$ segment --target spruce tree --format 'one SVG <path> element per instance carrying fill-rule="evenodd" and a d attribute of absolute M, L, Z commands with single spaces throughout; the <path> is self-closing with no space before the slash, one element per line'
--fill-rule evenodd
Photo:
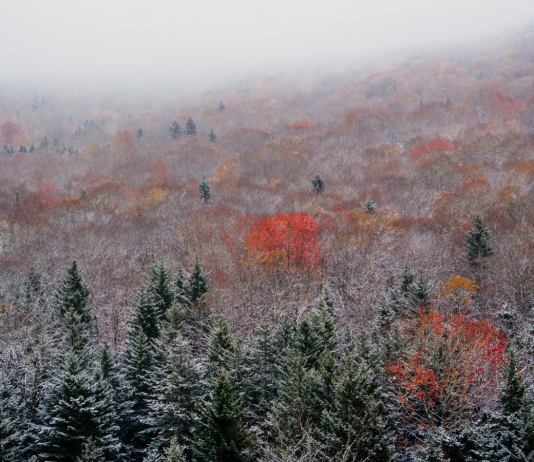
<path fill-rule="evenodd" d="M 195 306 L 201 303 L 202 299 L 208 291 L 208 278 L 207 274 L 203 273 L 201 268 L 200 263 L 197 256 L 194 264 L 193 271 L 189 277 L 187 286 L 185 290 L 185 294 L 188 301 L 191 306 Z"/>
<path fill-rule="evenodd" d="M 326 438 L 325 443 L 329 445 L 332 457 L 346 457 L 342 460 L 367 460 L 386 461 L 390 460 L 392 439 L 387 426 L 387 414 L 378 383 L 378 374 L 374 366 L 370 365 L 357 350 L 352 349 L 347 351 L 343 359 L 340 375 L 335 387 L 334 409 L 323 415 L 322 420 L 323 433 Z"/>
<path fill-rule="evenodd" d="M 39 432 L 38 439 L 39 455 L 47 460 L 52 461 L 72 461 L 82 456 L 85 445 L 89 438 L 93 438 L 94 444 L 106 456 L 106 460 L 117 460 L 120 445 L 117 436 L 118 428 L 115 423 L 116 417 L 113 403 L 102 384 L 95 376 L 90 367 L 90 358 L 87 351 L 77 351 L 71 350 L 66 354 L 61 372 L 51 383 L 49 392 L 41 413 L 42 425 Z"/>
<path fill-rule="evenodd" d="M 168 271 L 162 263 L 159 263 L 152 267 L 149 275 L 145 284 L 145 291 L 151 294 L 150 298 L 155 303 L 154 307 L 160 320 L 165 319 L 166 314 L 174 299 L 174 295 L 170 287 L 170 277 Z"/>
<path fill-rule="evenodd" d="M 196 131 L 196 126 L 191 117 L 188 117 L 188 118 L 185 123 L 185 127 L 184 125 L 186 135 L 196 135 L 197 129 Z"/>
<path fill-rule="evenodd" d="M 126 352 L 123 361 L 123 383 L 119 398 L 121 403 L 120 407 L 122 416 L 121 433 L 121 439 L 124 445 L 127 456 L 133 461 L 141 461 L 151 440 L 151 427 L 146 423 L 149 413 L 148 401 L 153 391 L 151 378 L 154 370 L 154 344 L 145 333 L 142 327 L 137 325 L 132 325 L 128 333 Z"/>
<path fill-rule="evenodd" d="M 484 228 L 481 216 L 477 214 L 474 219 L 473 226 L 466 234 L 466 244 L 469 261 L 474 265 L 478 265 L 481 263 L 481 259 L 489 256 L 494 252 L 489 242 L 490 238 L 490 232 L 485 228 Z"/>
<path fill-rule="evenodd" d="M 218 324 L 212 331 L 210 335 L 209 342 L 206 355 L 208 367 L 208 372 L 213 378 L 221 368 L 227 371 L 232 371 L 233 369 L 236 351 L 236 346 L 234 338 L 231 334 L 229 326 L 225 318 L 222 315 L 219 319 Z"/>
<path fill-rule="evenodd" d="M 179 443 L 185 443 L 185 439 L 191 436 L 191 432 L 193 405 L 194 400 L 200 393 L 199 387 L 200 379 L 198 364 L 194 358 L 190 343 L 182 337 L 182 315 L 178 306 L 173 305 L 169 313 L 169 321 L 164 323 L 161 337 L 156 344 L 156 354 L 159 359 L 155 365 L 150 378 L 151 390 L 147 400 L 148 410 L 148 418 L 145 420 L 150 427 L 153 438 L 151 445 L 153 451 L 161 453 L 162 448 L 167 446 L 172 437 L 176 438 Z"/>
<path fill-rule="evenodd" d="M 89 326 L 93 323 L 93 318 L 87 305 L 89 292 L 82 280 L 76 261 L 72 261 L 67 270 L 67 274 L 61 279 L 56 289 L 55 298 L 57 307 L 61 317 L 65 317 L 68 313 L 72 313 L 76 315 L 84 326 Z"/>
<path fill-rule="evenodd" d="M 172 139 L 176 139 L 180 136 L 181 132 L 181 130 L 180 126 L 177 121 L 173 121 L 171 125 L 169 127 L 169 132 Z"/>
<path fill-rule="evenodd" d="M 213 129 L 210 129 L 210 131 L 208 135 L 209 138 L 212 143 L 215 143 L 217 139 L 217 137 L 214 132 Z"/>
<path fill-rule="evenodd" d="M 211 187 L 209 183 L 206 179 L 204 175 L 199 183 L 198 189 L 200 197 L 205 203 L 209 202 L 210 196 Z"/>
<path fill-rule="evenodd" d="M 317 193 L 317 194 L 321 194 L 324 191 L 325 187 L 325 183 L 324 181 L 319 174 L 316 174 L 314 178 L 311 180 L 312 186 L 313 191 Z"/>
<path fill-rule="evenodd" d="M 191 447 L 193 455 L 193 461 L 198 462 L 210 461 L 219 462 L 243 462 L 251 460 L 251 438 L 243 422 L 244 412 L 240 401 L 228 378 L 226 371 L 222 368 L 218 373 L 211 387 L 211 391 L 205 399 L 198 402 L 197 409 L 198 416 L 195 426 Z"/>

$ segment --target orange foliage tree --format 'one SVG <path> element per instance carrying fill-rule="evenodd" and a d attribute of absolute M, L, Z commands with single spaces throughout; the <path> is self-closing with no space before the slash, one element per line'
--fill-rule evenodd
<path fill-rule="evenodd" d="M 309 269 L 317 266 L 320 261 L 320 250 L 316 240 L 317 226 L 313 218 L 302 212 L 291 212 L 286 214 L 281 213 L 263 218 L 245 233 L 245 246 L 250 256 L 266 264 L 275 264 L 288 270 L 295 269 Z"/>
<path fill-rule="evenodd" d="M 393 394 L 404 417 L 402 422 L 406 438 L 417 440 L 417 434 L 432 426 L 441 425 L 450 428 L 470 417 L 471 412 L 486 401 L 494 399 L 499 387 L 500 370 L 503 363 L 506 344 L 505 336 L 485 320 L 476 321 L 460 313 L 445 319 L 435 311 L 424 312 L 421 310 L 417 317 L 403 326 L 408 343 L 407 350 L 403 358 L 389 363 L 387 368 L 393 388 Z"/>

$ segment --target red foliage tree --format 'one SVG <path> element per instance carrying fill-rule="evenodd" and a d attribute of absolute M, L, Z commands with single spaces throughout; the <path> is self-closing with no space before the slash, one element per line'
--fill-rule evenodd
<path fill-rule="evenodd" d="M 253 225 L 245 235 L 245 243 L 246 249 L 252 257 L 266 264 L 275 264 L 288 270 L 302 268 L 309 269 L 317 266 L 320 261 L 320 250 L 316 240 L 317 226 L 313 218 L 302 212 L 291 212 L 287 214 L 281 213 L 261 219 L 257 224 Z"/>
<path fill-rule="evenodd" d="M 503 362 L 506 345 L 505 335 L 484 320 L 476 321 L 458 312 L 446 320 L 435 311 L 426 312 L 420 311 L 418 316 L 403 326 L 408 346 L 406 354 L 402 359 L 391 362 L 388 366 L 389 375 L 394 387 L 396 400 L 404 415 L 403 425 L 408 435 L 425 428 L 439 424 L 450 427 L 468 418 L 471 410 L 486 401 L 494 399 L 499 387 L 500 370 Z"/>
<path fill-rule="evenodd" d="M 446 140 L 442 139 L 431 140 L 428 144 L 422 143 L 415 147 L 410 150 L 410 155 L 412 159 L 417 159 L 425 155 L 430 154 L 434 154 L 440 152 L 454 152 L 455 150 L 454 145 L 450 142 Z"/>

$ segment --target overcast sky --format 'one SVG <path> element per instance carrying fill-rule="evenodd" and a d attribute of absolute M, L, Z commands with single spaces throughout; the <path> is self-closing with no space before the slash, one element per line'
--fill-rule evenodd
<path fill-rule="evenodd" d="M 50 81 L 75 80 L 121 82 L 126 78 L 154 82 L 172 78 L 185 82 L 197 80 L 206 84 L 247 72 L 273 72 L 298 65 L 346 65 L 349 57 L 355 60 L 365 53 L 381 53 L 387 50 L 474 40 L 497 32 L 526 27 L 529 20 L 534 18 L 534 0 L 180 0 L 0 0 L 0 80 L 18 78 Z"/>

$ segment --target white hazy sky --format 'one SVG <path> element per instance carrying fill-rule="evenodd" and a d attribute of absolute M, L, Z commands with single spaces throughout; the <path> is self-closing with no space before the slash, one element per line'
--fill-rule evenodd
<path fill-rule="evenodd" d="M 347 64 L 348 57 L 355 59 L 365 53 L 465 41 L 525 27 L 530 19 L 534 19 L 534 0 L 221 0 L 0 0 L 0 80 L 19 79 L 58 81 L 122 81 L 126 78 L 155 83 L 172 77 L 185 82 L 197 79 L 205 83 L 235 76 L 243 72 L 270 72 L 299 65 L 311 66 Z"/>

